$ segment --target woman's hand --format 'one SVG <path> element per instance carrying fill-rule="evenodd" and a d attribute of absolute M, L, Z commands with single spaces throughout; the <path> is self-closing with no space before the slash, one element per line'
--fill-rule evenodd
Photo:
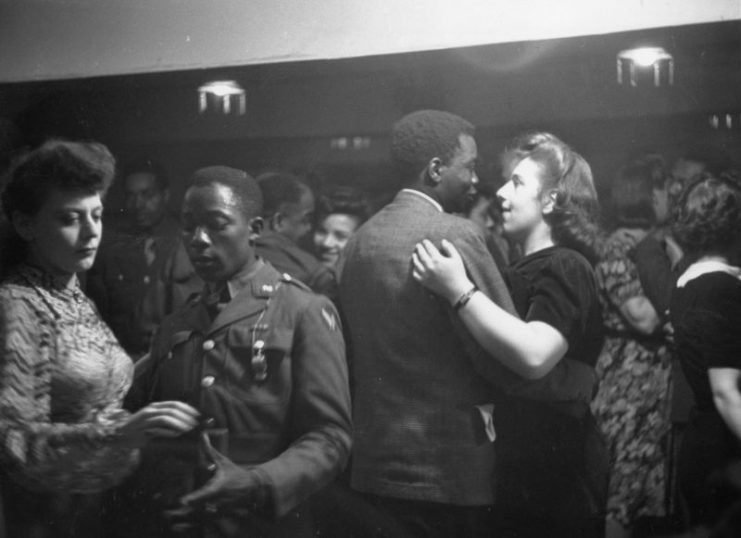
<path fill-rule="evenodd" d="M 473 285 L 466 273 L 463 261 L 455 247 L 448 240 L 442 240 L 440 251 L 428 239 L 416 244 L 412 259 L 414 279 L 432 291 L 442 296 L 453 305 L 461 295 L 470 289 Z"/>
<path fill-rule="evenodd" d="M 199 423 L 200 413 L 190 405 L 179 401 L 164 401 L 152 403 L 133 414 L 119 427 L 118 432 L 120 436 L 121 443 L 127 446 L 139 448 L 143 446 L 154 437 L 177 437 L 195 428 Z"/>

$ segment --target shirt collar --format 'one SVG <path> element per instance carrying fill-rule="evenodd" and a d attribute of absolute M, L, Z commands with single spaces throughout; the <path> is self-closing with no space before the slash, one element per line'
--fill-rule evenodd
<path fill-rule="evenodd" d="M 24 263 L 19 266 L 18 272 L 22 275 L 30 282 L 34 285 L 47 289 L 53 289 L 63 291 L 71 291 L 79 288 L 79 280 L 75 273 L 70 279 L 70 275 L 57 276 L 53 275 L 38 267 L 27 263 Z"/>
<path fill-rule="evenodd" d="M 249 285 L 255 277 L 265 265 L 264 261 L 259 257 L 255 263 L 248 270 L 244 270 L 236 274 L 233 278 L 226 282 L 226 291 L 230 300 L 234 298 L 240 291 Z M 224 288 L 224 283 L 209 283 L 207 286 L 207 295 L 212 296 L 225 297 L 223 292 Z"/>
<path fill-rule="evenodd" d="M 715 272 L 724 272 L 741 280 L 741 268 L 731 265 L 721 260 L 709 259 L 696 262 L 689 266 L 683 274 L 679 278 L 676 284 L 678 288 L 683 288 L 688 282 L 705 274 Z"/>
<path fill-rule="evenodd" d="M 420 197 L 426 200 L 430 203 L 440 212 L 444 212 L 443 208 L 442 208 L 441 204 L 428 195 L 420 191 L 413 189 L 408 188 L 404 188 L 401 192 L 409 193 Z"/>

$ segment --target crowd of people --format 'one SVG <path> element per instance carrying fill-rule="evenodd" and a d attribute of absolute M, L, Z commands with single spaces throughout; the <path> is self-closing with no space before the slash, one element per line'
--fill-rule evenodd
<path fill-rule="evenodd" d="M 551 132 L 529 132 L 514 138 L 501 152 L 499 188 L 478 182 L 476 129 L 470 121 L 448 112 L 422 109 L 402 117 L 391 129 L 391 156 L 400 189 L 392 201 L 375 212 L 351 182 L 329 192 L 314 192 L 306 179 L 283 170 L 259 175 L 221 165 L 198 169 L 188 178 L 177 217 L 170 215 L 170 179 L 163 165 L 147 157 L 118 166 L 107 147 L 95 142 L 51 140 L 15 159 L 1 192 L 4 217 L 0 238 L 0 537 L 389 537 L 615 538 L 681 535 L 731 537 L 741 532 L 741 202 L 741 177 L 691 153 L 669 166 L 659 154 L 646 154 L 625 163 L 611 181 L 612 224 L 606 225 L 590 165 L 582 155 Z M 124 217 L 103 230 L 105 194 L 116 176 L 124 189 Z M 689 400 L 695 403 L 680 421 L 676 416 Z"/>

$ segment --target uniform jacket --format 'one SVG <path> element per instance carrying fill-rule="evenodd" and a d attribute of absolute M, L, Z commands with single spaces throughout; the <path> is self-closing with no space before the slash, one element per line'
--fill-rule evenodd
<path fill-rule="evenodd" d="M 111 328 L 127 352 L 136 358 L 148 350 L 153 336 L 165 315 L 184 303 L 188 296 L 201 289 L 203 282 L 196 275 L 181 246 L 178 223 L 175 219 L 167 217 L 156 228 L 152 237 L 156 238 L 154 261 L 148 265 L 145 255 L 145 242 L 147 237 L 115 232 L 102 244 L 95 263 L 87 275 L 86 292 L 95 302 L 103 318 Z"/>
<path fill-rule="evenodd" d="M 259 262 L 260 267 L 248 283 L 212 319 L 206 294 L 193 298 L 186 306 L 167 318 L 154 342 L 150 357 L 139 363 L 130 402 L 136 408 L 149 401 L 180 399 L 197 407 L 213 428 L 228 430 L 228 455 L 235 463 L 253 467 L 267 480 L 273 503 L 272 510 L 278 517 L 284 515 L 326 484 L 342 469 L 348 457 L 351 443 L 350 402 L 342 333 L 335 308 L 328 299 L 314 294 L 302 284 L 278 272 L 267 263 Z M 265 351 L 262 355 L 256 352 L 257 347 Z"/>
<path fill-rule="evenodd" d="M 592 373 L 570 385 L 560 383 L 571 365 L 563 362 L 548 377 L 536 383 L 524 382 L 488 355 L 475 342 L 446 301 L 428 291 L 412 279 L 411 256 L 416 243 L 427 238 L 438 246 L 443 238 L 452 241 L 461 254 L 472 281 L 493 300 L 510 312 L 515 312 L 501 275 L 487 248 L 481 232 L 468 220 L 444 213 L 419 194 L 405 190 L 361 227 L 346 247 L 344 263 L 340 270 L 340 304 L 351 340 L 353 361 L 355 439 L 350 483 L 355 489 L 384 496 L 462 505 L 483 505 L 493 503 L 494 452 L 478 407 L 492 402 L 497 387 L 535 398 L 586 399 L 592 395 Z"/>
<path fill-rule="evenodd" d="M 256 250 L 259 255 L 268 261 L 277 269 L 288 274 L 304 283 L 314 291 L 334 299 L 337 294 L 337 286 L 335 274 L 310 253 L 305 251 L 288 238 L 272 231 L 267 231 L 262 233 L 256 242 Z"/>

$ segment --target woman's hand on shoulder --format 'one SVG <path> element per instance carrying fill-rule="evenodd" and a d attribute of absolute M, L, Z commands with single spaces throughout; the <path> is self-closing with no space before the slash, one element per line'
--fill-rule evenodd
<path fill-rule="evenodd" d="M 413 266 L 412 277 L 427 288 L 445 298 L 451 305 L 455 303 L 461 295 L 470 289 L 473 285 L 467 275 L 463 261 L 459 253 L 452 243 L 443 239 L 439 251 L 430 240 L 424 240 L 415 246 L 412 258 Z"/>
<path fill-rule="evenodd" d="M 133 447 L 142 447 L 151 439 L 155 437 L 177 437 L 192 430 L 197 427 L 199 423 L 200 413 L 190 405 L 180 401 L 163 401 L 151 403 L 130 416 L 118 429 L 119 439 L 122 444 Z"/>

